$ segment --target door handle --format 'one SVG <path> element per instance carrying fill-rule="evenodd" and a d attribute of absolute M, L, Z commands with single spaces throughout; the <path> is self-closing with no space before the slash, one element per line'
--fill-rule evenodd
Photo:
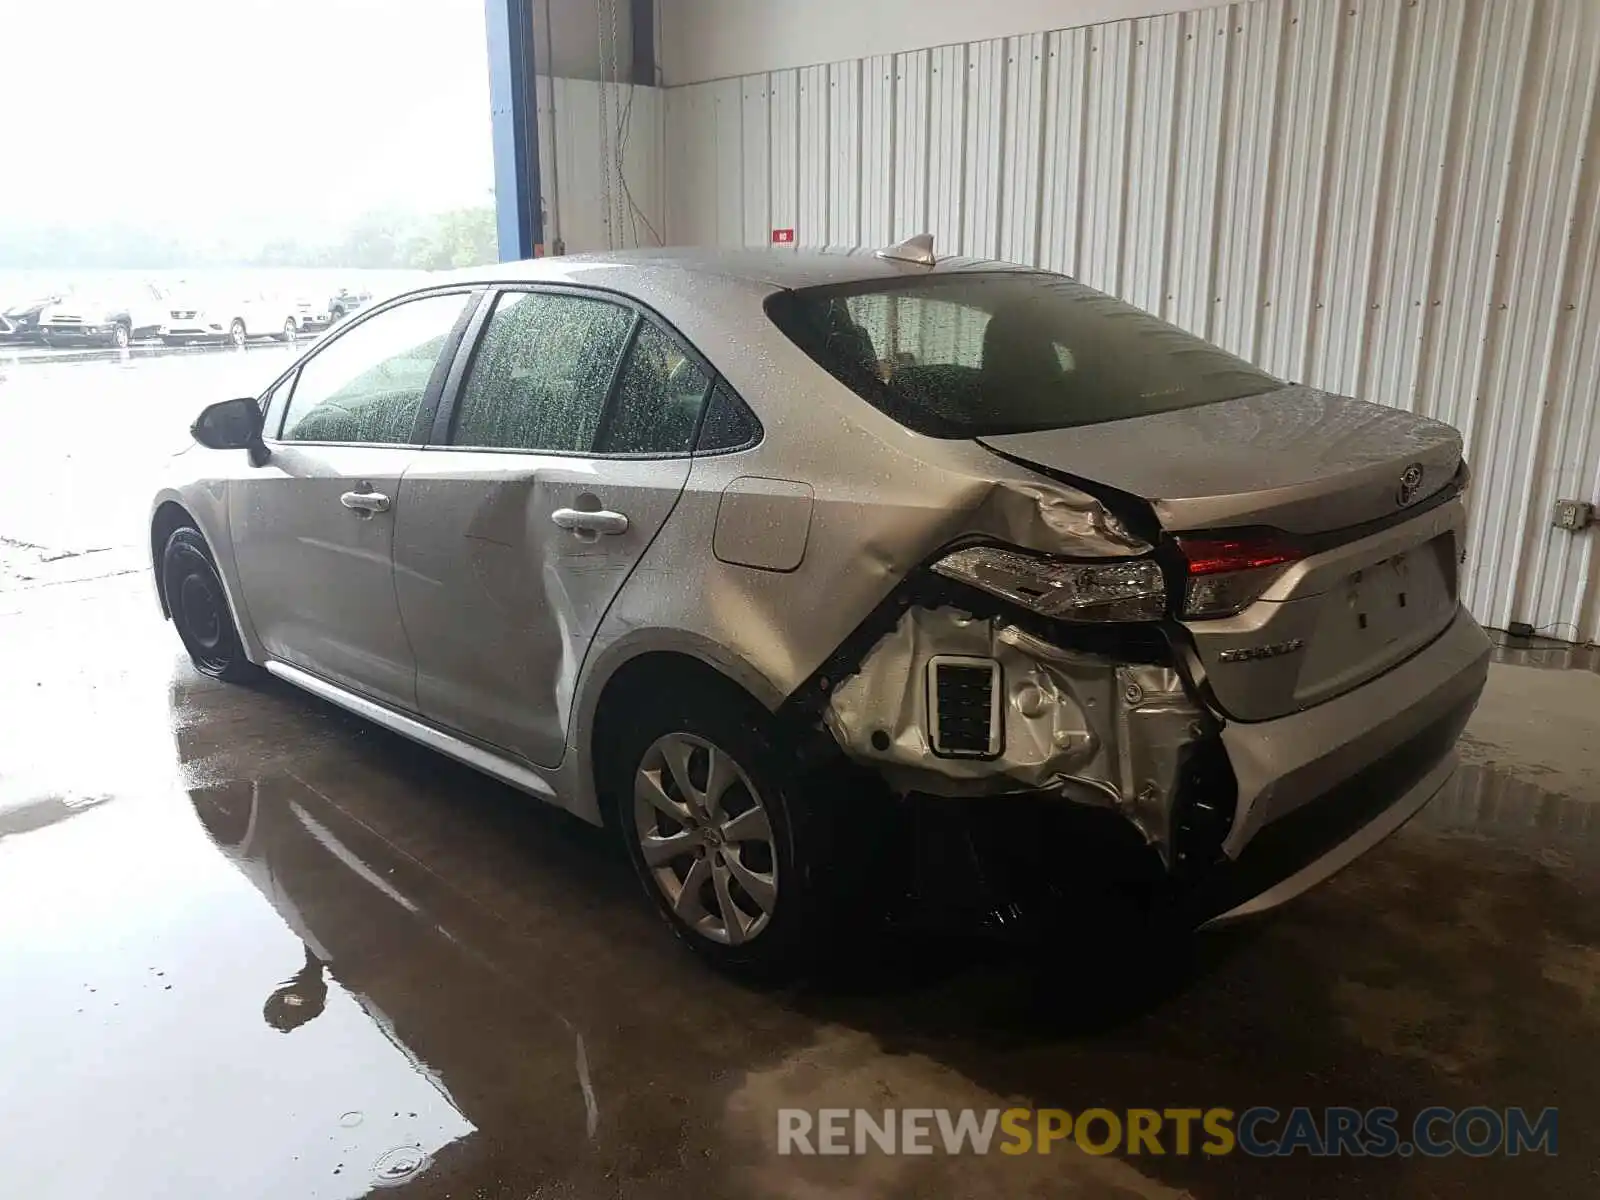
<path fill-rule="evenodd" d="M 612 535 L 624 534 L 630 525 L 625 514 L 605 510 L 589 511 L 566 508 L 558 508 L 551 513 L 551 519 L 557 526 L 570 532 Z"/>
<path fill-rule="evenodd" d="M 366 514 L 385 512 L 390 508 L 390 499 L 387 495 L 374 491 L 351 491 L 341 494 L 340 501 L 344 507 Z"/>

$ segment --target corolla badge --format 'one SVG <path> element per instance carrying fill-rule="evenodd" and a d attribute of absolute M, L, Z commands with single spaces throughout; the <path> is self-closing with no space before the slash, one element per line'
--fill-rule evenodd
<path fill-rule="evenodd" d="M 1419 463 L 1412 463 L 1405 468 L 1400 477 L 1397 493 L 1397 501 L 1400 507 L 1407 507 L 1419 497 L 1424 477 L 1424 467 Z"/>
<path fill-rule="evenodd" d="M 1227 663 L 1254 662 L 1279 657 L 1297 652 L 1305 648 L 1305 642 L 1300 637 L 1279 643 L 1229 649 L 1221 651 L 1219 655 L 1220 661 Z"/>

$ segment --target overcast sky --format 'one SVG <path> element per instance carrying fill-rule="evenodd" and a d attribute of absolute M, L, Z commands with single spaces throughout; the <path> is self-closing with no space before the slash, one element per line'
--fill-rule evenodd
<path fill-rule="evenodd" d="M 0 1 L 0 223 L 120 218 L 136 224 L 187 220 L 210 230 L 222 219 L 255 228 L 340 223 L 366 210 L 393 206 L 426 211 L 487 201 L 492 172 L 483 0 L 75 0 L 67 3 Z"/>

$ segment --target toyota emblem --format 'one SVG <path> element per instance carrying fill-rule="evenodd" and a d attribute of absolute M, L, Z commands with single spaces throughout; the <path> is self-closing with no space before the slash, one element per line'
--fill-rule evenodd
<path fill-rule="evenodd" d="M 1424 467 L 1419 463 L 1412 463 L 1405 468 L 1400 477 L 1397 493 L 1398 506 L 1404 507 L 1413 503 L 1419 496 L 1424 477 Z"/>

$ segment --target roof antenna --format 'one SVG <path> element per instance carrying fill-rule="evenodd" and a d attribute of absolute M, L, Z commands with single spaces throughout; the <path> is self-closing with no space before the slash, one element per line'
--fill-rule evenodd
<path fill-rule="evenodd" d="M 912 236 L 890 246 L 877 250 L 875 256 L 881 259 L 931 267 L 936 265 L 933 234 L 923 233 Z"/>

